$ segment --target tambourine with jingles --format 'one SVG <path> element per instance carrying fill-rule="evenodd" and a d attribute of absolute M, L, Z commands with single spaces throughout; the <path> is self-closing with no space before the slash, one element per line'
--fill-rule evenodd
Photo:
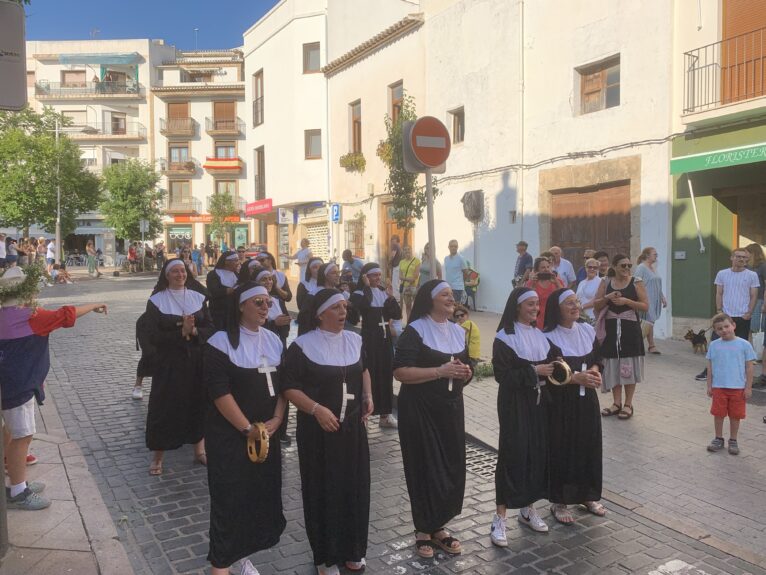
<path fill-rule="evenodd" d="M 552 362 L 553 372 L 547 379 L 552 385 L 565 385 L 571 382 L 572 378 L 572 370 L 566 362 L 562 360 L 556 360 Z"/>
<path fill-rule="evenodd" d="M 259 421 L 252 424 L 258 433 L 254 436 L 247 437 L 247 450 L 249 459 L 254 463 L 263 463 L 267 458 L 269 450 L 269 435 L 265 425 Z"/>

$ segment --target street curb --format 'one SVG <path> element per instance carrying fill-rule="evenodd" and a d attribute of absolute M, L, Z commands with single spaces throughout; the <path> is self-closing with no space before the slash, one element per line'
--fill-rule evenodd
<path fill-rule="evenodd" d="M 606 501 L 624 508 L 644 518 L 659 524 L 685 536 L 689 537 L 729 555 L 736 557 L 761 568 L 766 568 L 766 556 L 755 553 L 748 549 L 721 539 L 699 528 L 664 514 L 645 508 L 639 503 L 606 489 L 602 489 L 602 500 Z M 466 430 L 466 438 L 471 441 L 496 454 L 497 449 L 485 441 Z"/>
<path fill-rule="evenodd" d="M 121 542 L 112 518 L 102 498 L 100 491 L 89 470 L 85 459 L 77 443 L 67 437 L 66 441 L 59 443 L 58 447 L 67 478 L 89 542 L 101 575 L 123 575 L 134 572 L 124 546 Z M 46 385 L 47 397 L 45 408 L 47 418 L 52 418 L 63 434 L 66 435 L 57 410 L 55 400 L 55 390 Z M 55 375 L 57 361 L 52 358 L 52 369 Z"/>

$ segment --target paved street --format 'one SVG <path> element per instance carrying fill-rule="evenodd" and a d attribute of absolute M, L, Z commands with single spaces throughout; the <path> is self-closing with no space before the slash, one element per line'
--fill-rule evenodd
<path fill-rule="evenodd" d="M 766 534 L 761 518 L 766 511 L 766 494 L 763 487 L 765 426 L 759 421 L 764 407 L 750 406 L 751 414 L 741 433 L 742 455 L 735 459 L 722 452 L 711 456 L 704 451 L 711 429 L 702 385 L 679 373 L 696 374 L 700 361 L 679 343 L 661 344 L 665 356 L 649 358 L 649 382 L 638 392 L 635 417 L 630 422 L 604 421 L 605 486 L 614 497 L 607 497 L 608 517 L 604 520 L 580 514 L 574 526 L 553 525 L 549 535 L 536 535 L 509 521 L 509 549 L 493 549 L 488 540 L 488 525 L 494 505 L 493 453 L 477 444 L 469 444 L 469 475 L 463 514 L 450 526 L 463 543 L 466 552 L 459 558 L 438 557 L 432 563 L 413 558 L 412 531 L 397 435 L 371 425 L 372 505 L 367 572 L 376 574 L 445 573 L 605 573 L 766 574 L 766 563 L 758 567 L 742 560 L 746 556 L 725 544 L 734 542 L 751 551 L 748 560 L 761 561 L 766 552 Z M 134 344 L 134 324 L 143 309 L 154 279 L 148 278 L 109 278 L 46 290 L 42 303 L 50 306 L 101 300 L 110 305 L 109 317 L 88 316 L 71 330 L 59 332 L 51 338 L 53 368 L 48 387 L 67 435 L 80 446 L 136 574 L 203 573 L 206 565 L 208 505 L 205 468 L 193 464 L 191 446 L 166 455 L 165 474 L 158 479 L 147 475 L 149 459 L 143 435 L 147 401 L 132 401 L 129 396 L 138 357 Z M 279 545 L 252 558 L 262 573 L 314 573 L 304 529 L 296 451 L 293 446 L 285 451 L 283 500 L 289 525 Z M 472 435 L 492 446 L 496 440 L 495 385 L 493 379 L 474 383 L 467 389 L 467 428 Z M 486 338 L 493 332 L 488 325 L 483 331 Z M 689 529 L 695 525 L 709 537 Z"/>

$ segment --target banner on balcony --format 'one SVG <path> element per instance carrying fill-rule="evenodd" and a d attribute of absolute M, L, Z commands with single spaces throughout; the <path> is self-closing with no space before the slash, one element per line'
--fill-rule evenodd
<path fill-rule="evenodd" d="M 670 164 L 670 174 L 678 174 L 747 164 L 766 161 L 766 143 L 732 148 L 697 154 L 689 155 L 671 159 Z"/>
<path fill-rule="evenodd" d="M 245 209 L 245 215 L 249 217 L 254 216 L 259 214 L 270 213 L 272 210 L 272 199 L 268 198 L 270 199 L 258 200 L 258 201 L 246 204 Z"/>

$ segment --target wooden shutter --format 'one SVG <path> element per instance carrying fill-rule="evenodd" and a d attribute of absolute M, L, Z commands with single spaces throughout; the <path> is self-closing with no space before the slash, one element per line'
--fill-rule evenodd
<path fill-rule="evenodd" d="M 185 119 L 189 118 L 189 102 L 182 102 L 180 103 L 168 103 L 168 119 Z"/>
<path fill-rule="evenodd" d="M 214 118 L 217 120 L 235 120 L 235 102 L 214 102 Z"/>
<path fill-rule="evenodd" d="M 766 28 L 766 0 L 723 0 L 723 23 L 721 53 L 721 93 L 722 104 L 756 97 L 764 95 L 764 59 L 766 36 L 763 29 Z"/>

